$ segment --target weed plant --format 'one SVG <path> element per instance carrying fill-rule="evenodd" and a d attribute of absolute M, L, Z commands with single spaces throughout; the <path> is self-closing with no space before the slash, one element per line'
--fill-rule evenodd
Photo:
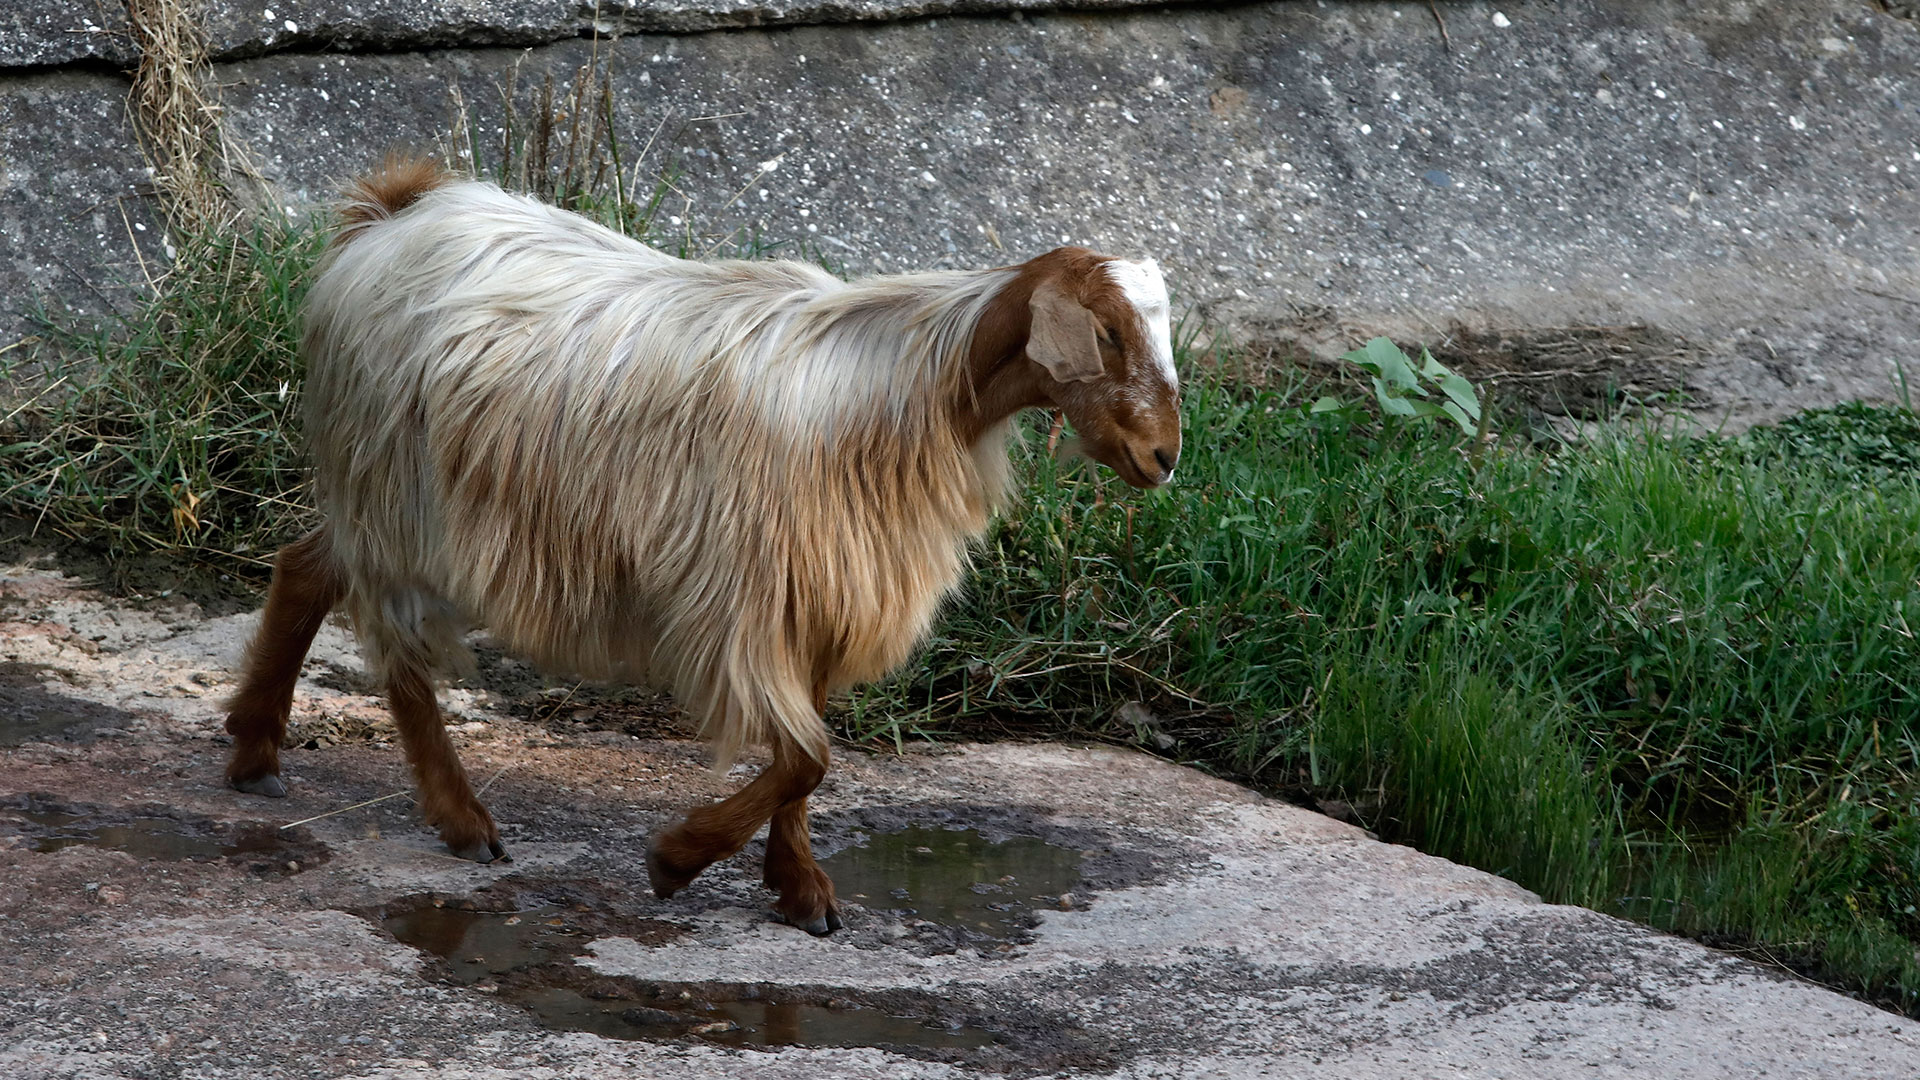
<path fill-rule="evenodd" d="M 325 241 L 321 229 L 272 218 L 229 234 L 183 237 L 175 269 L 132 311 L 89 323 L 43 311 L 40 346 L 1 371 L 11 404 L 0 432 L 0 493 L 7 511 L 43 529 L 104 546 L 115 554 L 168 548 L 219 562 L 264 565 L 274 543 L 299 531 L 309 516 L 294 421 L 302 373 L 297 354 L 297 310 L 308 274 Z"/>

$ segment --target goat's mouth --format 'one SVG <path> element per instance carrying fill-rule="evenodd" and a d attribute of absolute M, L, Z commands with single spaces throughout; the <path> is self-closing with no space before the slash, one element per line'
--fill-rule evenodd
<path fill-rule="evenodd" d="M 1122 481 L 1135 489 L 1148 490 L 1162 486 L 1170 477 L 1168 473 L 1143 467 L 1129 445 L 1121 440 L 1110 441 L 1094 437 L 1074 437 L 1061 440 L 1054 448 L 1056 454 L 1062 461 L 1077 458 L 1088 458 L 1113 470 Z"/>
<path fill-rule="evenodd" d="M 1121 452 L 1127 466 L 1126 470 L 1116 469 L 1124 481 L 1135 488 L 1145 490 L 1159 487 L 1163 482 L 1157 471 L 1151 472 L 1141 466 L 1130 447 L 1122 445 Z"/>

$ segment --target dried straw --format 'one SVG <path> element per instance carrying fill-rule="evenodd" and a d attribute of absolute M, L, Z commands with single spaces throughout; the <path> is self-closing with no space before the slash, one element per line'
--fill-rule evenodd
<path fill-rule="evenodd" d="M 254 173 L 243 152 L 224 137 L 221 125 L 223 110 L 209 64 L 202 4 L 197 0 L 127 0 L 128 28 L 141 53 L 129 98 L 129 108 L 137 140 L 149 164 L 170 230 L 179 236 L 202 235 L 231 225 L 243 216 L 226 178 Z"/>

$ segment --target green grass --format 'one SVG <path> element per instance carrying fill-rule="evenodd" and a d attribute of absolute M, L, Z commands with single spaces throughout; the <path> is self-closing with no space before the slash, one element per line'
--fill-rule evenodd
<path fill-rule="evenodd" d="M 116 554 L 167 548 L 222 562 L 257 564 L 309 514 L 294 428 L 301 378 L 294 327 L 307 276 L 325 241 L 321 230 L 272 220 L 231 236 L 183 240 L 177 268 L 136 308 L 89 323 L 43 311 L 39 347 L 6 354 L 11 362 L 0 371 L 10 401 L 0 435 L 0 504 L 40 528 L 102 545 Z"/>
<path fill-rule="evenodd" d="M 1920 424 L 1907 410 L 1845 406 L 1730 439 L 1619 428 L 1579 445 L 1470 452 L 1459 429 L 1423 420 L 1385 424 L 1358 409 L 1311 412 L 1319 386 L 1249 381 L 1195 367 L 1185 397 L 1187 447 L 1176 486 L 1144 494 L 1048 457 L 1037 434 L 1015 453 L 1027 482 L 978 552 L 978 570 L 920 658 L 898 677 L 855 694 L 834 717 L 849 737 L 886 745 L 937 733 L 1089 737 L 1140 744 L 1351 815 L 1383 835 L 1505 875 L 1555 901 L 1587 904 L 1791 966 L 1874 1001 L 1920 1015 L 1920 801 L 1914 613 L 1920 606 Z M 39 349 L 15 370 L 0 439 L 0 511 L 125 554 L 165 550 L 254 572 L 307 518 L 292 426 L 301 378 L 291 328 L 323 232 L 277 223 L 195 248 L 142 309 L 84 330 L 53 320 Z"/>
<path fill-rule="evenodd" d="M 1920 600 L 1920 487 L 1900 434 L 1916 427 L 1908 412 L 1849 405 L 1729 440 L 1620 429 L 1580 446 L 1467 455 L 1462 438 L 1432 423 L 1389 426 L 1309 413 L 1307 386 L 1254 393 L 1203 375 L 1189 381 L 1187 450 L 1174 488 L 1134 495 L 1026 451 L 1032 484 L 985 544 L 978 573 L 918 667 L 855 698 L 843 721 L 854 736 L 887 741 L 926 731 L 1064 734 L 1140 742 L 1295 796 L 1339 802 L 1384 836 L 1503 874 L 1557 901 L 1585 904 L 1768 958 L 1910 1013 L 1920 1006 L 1920 817 L 1915 692 L 1920 662 L 1909 622 Z"/>

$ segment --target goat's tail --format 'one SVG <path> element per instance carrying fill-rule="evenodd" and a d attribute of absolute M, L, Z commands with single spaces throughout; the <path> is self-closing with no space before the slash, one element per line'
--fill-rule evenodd
<path fill-rule="evenodd" d="M 389 219 L 427 193 L 450 183 L 454 177 L 441 163 L 429 157 L 396 152 L 388 155 L 379 167 L 347 185 L 338 213 L 341 224 L 334 243 L 343 244 L 359 231 L 374 223 Z"/>

